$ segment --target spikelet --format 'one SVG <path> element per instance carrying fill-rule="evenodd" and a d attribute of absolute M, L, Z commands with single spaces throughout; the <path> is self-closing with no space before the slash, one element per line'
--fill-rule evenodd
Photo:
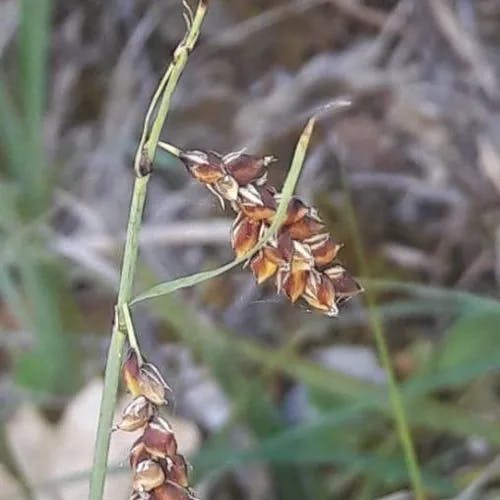
<path fill-rule="evenodd" d="M 123 410 L 120 421 L 114 428 L 115 430 L 134 431 L 143 428 L 141 436 L 133 443 L 129 453 L 129 460 L 133 473 L 131 500 L 196 500 L 189 487 L 187 462 L 182 455 L 178 454 L 178 447 L 176 437 L 169 423 L 158 415 L 160 407 L 166 405 L 165 393 L 170 389 L 156 366 L 150 363 L 140 362 L 136 352 L 130 348 L 122 367 L 122 378 L 125 385 L 134 398 Z"/>
<path fill-rule="evenodd" d="M 250 259 L 249 266 L 259 284 L 273 278 L 278 292 L 284 295 L 293 303 L 302 300 L 312 309 L 330 316 L 337 316 L 341 304 L 363 291 L 362 287 L 336 260 L 342 245 L 334 240 L 326 230 L 324 222 L 313 207 L 309 207 L 297 197 L 293 197 L 288 204 L 285 220 L 277 235 L 272 239 Z M 227 201 L 236 213 L 230 236 L 231 245 L 237 257 L 243 256 L 253 248 L 273 221 L 281 196 L 274 186 L 269 184 L 267 177 L 267 167 L 276 160 L 273 156 L 258 157 L 238 152 L 223 155 L 195 150 L 182 152 L 179 157 L 184 163 L 189 173 L 216 195 L 223 207 Z"/>

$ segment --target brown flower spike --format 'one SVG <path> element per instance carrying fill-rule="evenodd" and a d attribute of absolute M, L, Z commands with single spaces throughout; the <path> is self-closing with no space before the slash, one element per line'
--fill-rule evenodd
<path fill-rule="evenodd" d="M 288 204 L 286 218 L 277 235 L 273 238 L 249 260 L 249 265 L 259 285 L 273 276 L 278 292 L 286 295 L 293 304 L 300 299 L 314 309 L 330 316 L 337 316 L 340 305 L 363 290 L 361 286 L 336 260 L 342 245 L 334 240 L 325 228 L 325 224 L 314 208 L 308 206 L 297 197 L 293 197 Z M 223 207 L 227 201 L 237 214 L 231 230 L 231 245 L 237 257 L 243 256 L 254 247 L 273 221 L 281 196 L 279 192 L 268 182 L 267 167 L 276 159 L 270 155 L 261 158 L 240 152 L 230 153 L 224 156 L 212 151 L 208 152 L 195 150 L 181 152 L 180 157 L 190 174 L 217 196 Z"/>
<path fill-rule="evenodd" d="M 196 500 L 189 488 L 187 463 L 183 456 L 178 453 L 177 441 L 172 428 L 166 420 L 158 415 L 160 406 L 166 405 L 165 393 L 169 388 L 156 366 L 150 363 L 140 361 L 134 349 L 130 349 L 122 366 L 122 377 L 125 385 L 134 398 L 123 410 L 120 423 L 114 427 L 124 431 L 132 431 L 143 429 L 142 434 L 133 444 L 129 453 L 129 463 L 134 472 L 130 500 Z"/>

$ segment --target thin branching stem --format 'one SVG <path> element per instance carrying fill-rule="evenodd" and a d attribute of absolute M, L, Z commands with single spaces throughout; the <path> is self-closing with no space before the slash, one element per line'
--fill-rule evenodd
<path fill-rule="evenodd" d="M 199 37 L 201 25 L 205 16 L 207 8 L 206 1 L 200 0 L 188 33 L 176 49 L 173 60 L 167 69 L 153 97 L 146 116 L 140 142 L 135 158 L 134 168 L 136 175 L 134 184 L 118 295 L 115 318 L 106 366 L 105 376 L 90 484 L 89 500 L 102 500 L 107 469 L 107 464 L 113 416 L 116 404 L 124 344 L 127 336 L 127 322 L 123 315 L 124 306 L 126 307 L 132 296 L 133 283 L 138 253 L 138 240 L 151 168 L 156 152 L 161 131 L 168 113 L 172 96 L 181 75 L 186 65 L 190 53 Z M 150 127 L 151 120 L 158 102 L 158 109 Z"/>

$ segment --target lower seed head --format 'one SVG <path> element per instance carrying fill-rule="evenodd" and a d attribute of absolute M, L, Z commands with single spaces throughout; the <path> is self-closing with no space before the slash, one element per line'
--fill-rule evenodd
<path fill-rule="evenodd" d="M 143 491 L 151 491 L 164 483 L 165 479 L 165 475 L 163 469 L 157 462 L 148 459 L 138 463 L 135 472 L 132 485 L 133 489 L 140 492 Z"/>
<path fill-rule="evenodd" d="M 265 255 L 263 251 L 259 251 L 252 259 L 250 263 L 250 266 L 258 284 L 262 283 L 274 275 L 278 269 L 278 265 L 274 262 L 268 259 Z"/>
<path fill-rule="evenodd" d="M 279 269 L 277 276 L 277 284 L 278 292 L 284 293 L 292 303 L 296 302 L 304 292 L 307 280 L 308 272 L 300 270 L 294 272 L 287 270 Z"/>
<path fill-rule="evenodd" d="M 363 290 L 362 286 L 351 276 L 343 266 L 335 265 L 323 271 L 330 279 L 332 281 L 336 296 L 339 299 L 346 300 L 362 292 Z"/>
<path fill-rule="evenodd" d="M 165 461 L 165 472 L 167 479 L 185 488 L 189 487 L 188 474 L 188 466 L 183 456 L 179 454 L 177 454 L 168 457 Z"/>
<path fill-rule="evenodd" d="M 177 442 L 174 434 L 170 426 L 164 419 L 158 417 L 146 426 L 142 439 L 145 448 L 153 457 L 164 458 L 177 454 Z"/>
<path fill-rule="evenodd" d="M 154 500 L 196 500 L 194 496 L 186 489 L 181 487 L 170 481 L 169 481 L 155 489 L 152 496 Z"/>
<path fill-rule="evenodd" d="M 129 461 L 131 468 L 135 469 L 139 463 L 149 458 L 150 456 L 146 449 L 142 440 L 142 436 L 133 444 L 129 454 Z"/>
<path fill-rule="evenodd" d="M 338 308 L 336 304 L 336 299 L 333 284 L 326 274 L 316 271 L 312 271 L 308 277 L 303 297 L 311 307 L 323 312 L 328 315 L 334 316 L 338 314 Z"/>
<path fill-rule="evenodd" d="M 129 500 L 150 500 L 152 497 L 150 493 L 149 492 L 141 491 L 133 491 L 130 497 L 129 496 Z"/>
<path fill-rule="evenodd" d="M 219 193 L 222 198 L 231 202 L 236 201 L 238 197 L 239 186 L 235 179 L 230 175 L 226 175 L 218 180 L 218 181 L 212 184 L 212 187 Z"/>
<path fill-rule="evenodd" d="M 261 223 L 240 215 L 236 220 L 231 231 L 231 243 L 233 248 L 238 258 L 244 255 L 256 245 L 259 239 L 262 227 Z"/>

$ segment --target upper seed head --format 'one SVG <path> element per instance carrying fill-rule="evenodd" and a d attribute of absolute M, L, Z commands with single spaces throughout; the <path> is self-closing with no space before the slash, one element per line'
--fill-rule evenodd
<path fill-rule="evenodd" d="M 226 175 L 225 169 L 219 156 L 212 152 L 207 152 L 194 150 L 181 153 L 180 158 L 184 163 L 191 175 L 197 180 L 205 184 L 210 184 L 214 183 Z"/>
<path fill-rule="evenodd" d="M 297 222 L 307 215 L 309 209 L 299 198 L 293 197 L 289 202 L 287 209 L 287 215 L 285 220 L 284 225 L 288 225 L 293 224 Z"/>
<path fill-rule="evenodd" d="M 278 291 L 284 293 L 293 302 L 302 297 L 314 308 L 329 315 L 336 315 L 340 303 L 361 292 L 362 288 L 344 268 L 335 264 L 335 260 L 342 245 L 335 242 L 325 230 L 325 225 L 316 209 L 307 205 L 297 197 L 292 197 L 288 205 L 285 220 L 277 236 L 271 238 L 263 248 L 250 259 L 250 266 L 259 284 L 275 274 Z M 223 157 L 215 152 L 187 151 L 181 157 L 191 174 L 206 185 L 218 198 L 223 208 L 226 199 L 237 213 L 231 232 L 231 244 L 237 256 L 241 257 L 254 247 L 272 222 L 282 195 L 267 182 L 267 167 L 276 159 L 272 156 L 258 157 L 246 154 L 242 151 L 230 153 Z"/>
<path fill-rule="evenodd" d="M 304 292 L 308 274 L 306 271 L 300 270 L 295 271 L 283 269 L 279 269 L 277 275 L 276 282 L 278 293 L 282 292 L 289 298 L 292 303 L 296 302 Z"/>
<path fill-rule="evenodd" d="M 231 245 L 237 256 L 240 257 L 244 255 L 254 247 L 257 243 L 261 234 L 262 224 L 244 216 L 240 212 L 233 225 L 231 232 Z"/>
<path fill-rule="evenodd" d="M 322 233 L 304 241 L 310 248 L 316 265 L 320 267 L 325 266 L 333 262 L 342 246 L 342 245 L 334 242 L 328 233 Z"/>
<path fill-rule="evenodd" d="M 338 309 L 335 300 L 335 291 L 332 283 L 326 274 L 316 271 L 312 271 L 308 277 L 303 297 L 311 306 L 329 315 L 334 316 L 338 314 Z"/>
<path fill-rule="evenodd" d="M 363 290 L 362 286 L 349 274 L 343 266 L 335 265 L 323 271 L 329 277 L 333 284 L 338 301 L 343 302 L 362 292 Z"/>
<path fill-rule="evenodd" d="M 238 197 L 238 192 L 239 186 L 235 179 L 230 175 L 225 175 L 216 181 L 212 186 L 215 191 L 219 193 L 222 198 L 231 202 L 236 201 Z"/>
<path fill-rule="evenodd" d="M 316 235 L 324 229 L 324 224 L 313 217 L 306 215 L 296 222 L 292 223 L 291 225 L 287 226 L 287 230 L 289 233 L 291 238 L 295 240 L 302 241 L 312 237 Z"/>
<path fill-rule="evenodd" d="M 226 156 L 224 159 L 225 168 L 235 179 L 240 186 L 244 186 L 254 181 L 264 173 L 264 170 L 269 163 L 265 158 L 260 158 L 246 154 L 239 154 L 235 156 Z"/>
<path fill-rule="evenodd" d="M 239 195 L 242 203 L 258 205 L 264 205 L 261 194 L 257 188 L 251 184 L 244 187 L 239 188 Z"/>
<path fill-rule="evenodd" d="M 250 266 L 256 279 L 258 284 L 262 283 L 274 275 L 278 268 L 278 265 L 274 262 L 267 258 L 263 250 L 261 250 L 253 257 L 250 263 Z"/>
<path fill-rule="evenodd" d="M 252 184 L 239 189 L 239 194 L 240 200 L 236 210 L 241 210 L 246 216 L 254 220 L 262 220 L 270 222 L 274 216 L 276 211 L 276 204 L 272 196 L 267 190 L 255 188 Z"/>

